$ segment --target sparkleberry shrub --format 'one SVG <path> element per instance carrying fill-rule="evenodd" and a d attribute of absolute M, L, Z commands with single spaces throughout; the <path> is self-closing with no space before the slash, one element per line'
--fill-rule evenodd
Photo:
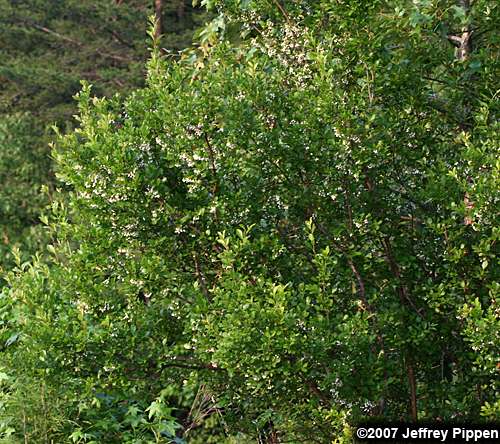
<path fill-rule="evenodd" d="M 351 442 L 350 425 L 364 419 L 470 421 L 498 418 L 498 270 L 495 264 L 498 241 L 498 111 L 495 100 L 498 39 L 489 31 L 499 16 L 497 2 L 401 2 L 217 2 L 220 14 L 204 32 L 200 46 L 175 62 L 154 52 L 148 66 L 148 85 L 123 101 L 92 98 L 88 85 L 79 93 L 80 129 L 60 139 L 54 152 L 60 180 L 72 190 L 65 206 L 56 205 L 49 223 L 56 236 L 49 267 L 39 263 L 12 277 L 9 297 L 17 307 L 20 338 L 10 349 L 9 371 L 43 382 L 66 409 L 66 425 L 76 441 L 125 442 L 142 436 L 145 442 L 195 441 L 204 433 L 238 443 L 257 438 L 267 442 Z M 472 29 L 478 36 L 470 46 L 465 39 Z"/>

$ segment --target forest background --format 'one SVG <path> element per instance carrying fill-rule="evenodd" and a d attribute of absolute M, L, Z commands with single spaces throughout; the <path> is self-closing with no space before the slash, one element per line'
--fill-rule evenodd
<path fill-rule="evenodd" d="M 497 2 L 488 0 L 262 0 L 148 1 L 0 0 L 0 443 L 141 443 L 352 442 L 353 425 L 365 420 L 482 422 L 499 420 L 500 310 L 498 303 L 498 147 L 499 9 Z"/>

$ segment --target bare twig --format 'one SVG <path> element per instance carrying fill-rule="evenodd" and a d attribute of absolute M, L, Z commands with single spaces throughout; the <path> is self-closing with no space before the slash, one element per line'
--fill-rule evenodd
<path fill-rule="evenodd" d="M 195 271 L 197 279 L 203 294 L 207 300 L 210 300 L 210 296 L 207 288 L 206 281 L 206 280 L 201 269 L 197 254 L 193 252 L 193 256 L 195 265 Z"/>
<path fill-rule="evenodd" d="M 272 1 L 278 8 L 287 21 L 288 23 L 292 23 L 291 22 L 290 18 L 288 14 L 284 8 L 280 3 L 278 0 L 272 0 Z"/>
<path fill-rule="evenodd" d="M 65 41 L 79 47 L 84 47 L 83 43 L 67 36 L 59 33 L 44 26 L 39 25 L 34 23 L 28 23 L 24 22 L 24 24 L 32 27 L 40 31 L 56 37 L 61 40 Z M 107 58 L 123 62 L 130 62 L 134 60 L 129 57 L 122 56 L 101 51 L 96 51 L 97 54 Z"/>
<path fill-rule="evenodd" d="M 35 24 L 31 24 L 32 27 L 38 30 L 57 37 L 58 38 L 78 46 L 82 46 L 82 43 L 73 39 L 63 35 L 46 27 Z"/>
<path fill-rule="evenodd" d="M 360 298 L 363 302 L 365 306 L 368 311 L 372 312 L 372 310 L 370 305 L 366 297 L 366 294 L 364 282 L 352 259 L 348 258 L 347 259 L 348 263 L 356 278 L 357 284 L 358 282 L 358 287 Z"/>
<path fill-rule="evenodd" d="M 220 368 L 214 364 L 210 363 L 203 363 L 192 360 L 186 357 L 179 356 L 174 359 L 165 362 L 160 365 L 160 372 L 168 368 L 180 368 L 196 370 L 224 371 L 224 369 Z"/>
<path fill-rule="evenodd" d="M 131 43 L 122 38 L 115 30 L 108 30 L 113 37 L 119 42 L 125 46 L 126 46 L 131 49 L 135 49 L 134 45 Z"/>
<path fill-rule="evenodd" d="M 204 134 L 204 138 L 207 146 L 210 163 L 210 166 L 214 177 L 215 183 L 214 195 L 216 191 L 217 192 L 218 188 L 217 179 L 217 171 L 215 163 L 215 155 L 214 151 L 207 134 L 205 132 Z"/>

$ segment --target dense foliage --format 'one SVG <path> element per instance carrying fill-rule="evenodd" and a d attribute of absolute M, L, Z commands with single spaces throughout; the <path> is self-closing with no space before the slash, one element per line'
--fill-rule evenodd
<path fill-rule="evenodd" d="M 85 79 L 94 84 L 95 94 L 109 96 L 118 91 L 126 92 L 143 84 L 143 71 L 147 50 L 146 24 L 148 16 L 153 13 L 153 3 L 140 0 L 107 0 L 103 1 L 49 0 L 0 0 L 0 54 L 2 58 L 0 94 L 0 112 L 25 111 L 50 122 L 59 122 L 70 119 L 75 111 L 72 97 L 81 89 L 80 80 Z M 194 30 L 201 25 L 204 15 L 198 10 L 194 10 L 187 1 L 177 0 L 173 2 L 164 2 L 164 36 L 161 42 L 162 46 L 175 53 L 191 45 Z"/>
<path fill-rule="evenodd" d="M 42 219 L 54 242 L 31 263 L 20 262 L 1 298 L 3 354 L 3 434 L 13 440 L 26 434 L 35 442 L 147 443 L 152 442 L 352 442 L 350 426 L 364 419 L 468 421 L 492 420 L 500 417 L 498 374 L 499 339 L 498 268 L 495 263 L 498 248 L 498 65 L 498 2 L 433 0 L 308 1 L 272 2 L 206 2 L 217 11 L 217 17 L 204 31 L 201 45 L 176 61 L 160 53 L 157 42 L 148 65 L 147 85 L 124 98 L 97 99 L 87 84 L 79 95 L 79 129 L 58 139 L 54 152 L 59 180 L 71 191 L 68 199 L 55 200 L 50 215 Z"/>
<path fill-rule="evenodd" d="M 109 0 L 102 1 L 50 0 L 0 0 L 0 236 L 0 267 L 8 268 L 13 265 L 12 247 L 20 247 L 26 259 L 44 239 L 36 226 L 40 213 L 51 197 L 40 189 L 44 184 L 50 193 L 54 185 L 53 174 L 49 159 L 50 127 L 54 124 L 68 130 L 74 126 L 73 115 L 77 111 L 73 97 L 81 88 L 82 78 L 93 83 L 95 95 L 111 96 L 118 92 L 125 94 L 144 84 L 144 65 L 148 51 L 146 29 L 148 16 L 153 13 L 153 2 Z M 164 30 L 161 46 L 174 54 L 190 45 L 194 31 L 201 25 L 206 17 L 202 10 L 193 8 L 189 0 L 178 0 L 166 3 L 162 11 Z"/>

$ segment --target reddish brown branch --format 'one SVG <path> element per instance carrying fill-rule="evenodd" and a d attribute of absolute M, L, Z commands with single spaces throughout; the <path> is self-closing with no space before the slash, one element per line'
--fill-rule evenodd
<path fill-rule="evenodd" d="M 355 276 L 356 280 L 358 284 L 358 287 L 360 298 L 363 302 L 369 312 L 372 312 L 371 306 L 368 302 L 366 295 L 365 285 L 363 280 L 352 259 L 348 258 L 347 260 L 350 267 Z"/>
<path fill-rule="evenodd" d="M 216 193 L 218 189 L 217 176 L 217 171 L 215 161 L 215 153 L 209 139 L 207 134 L 205 132 L 204 134 L 204 138 L 207 146 L 210 163 L 210 167 L 212 171 L 212 173 L 214 177 L 215 183 L 214 194 Z"/>
<path fill-rule="evenodd" d="M 195 265 L 195 273 L 199 284 L 203 294 L 208 301 L 210 298 L 208 290 L 206 283 L 206 280 L 202 271 L 201 268 L 197 255 L 194 252 L 193 256 Z"/>
<path fill-rule="evenodd" d="M 167 368 L 182 368 L 196 370 L 224 371 L 224 369 L 220 368 L 216 365 L 212 363 L 204 363 L 196 361 L 189 357 L 185 356 L 177 356 L 168 361 L 161 364 L 160 369 L 161 371 Z"/>
<path fill-rule="evenodd" d="M 156 40 L 159 40 L 161 36 L 163 33 L 163 0 L 154 0 L 155 21 L 154 36 Z"/>
<path fill-rule="evenodd" d="M 306 380 L 306 384 L 310 391 L 316 396 L 327 406 L 331 405 L 330 399 L 326 396 L 326 394 L 321 391 L 318 386 L 315 382 L 311 380 Z"/>
<path fill-rule="evenodd" d="M 388 238 L 383 238 L 382 242 L 385 252 L 385 256 L 388 263 L 391 271 L 394 276 L 399 283 L 398 287 L 398 291 L 402 304 L 409 305 L 421 318 L 425 318 L 420 311 L 415 305 L 408 293 L 408 289 L 403 283 L 399 265 L 397 263 L 392 252 L 391 244 Z"/>

